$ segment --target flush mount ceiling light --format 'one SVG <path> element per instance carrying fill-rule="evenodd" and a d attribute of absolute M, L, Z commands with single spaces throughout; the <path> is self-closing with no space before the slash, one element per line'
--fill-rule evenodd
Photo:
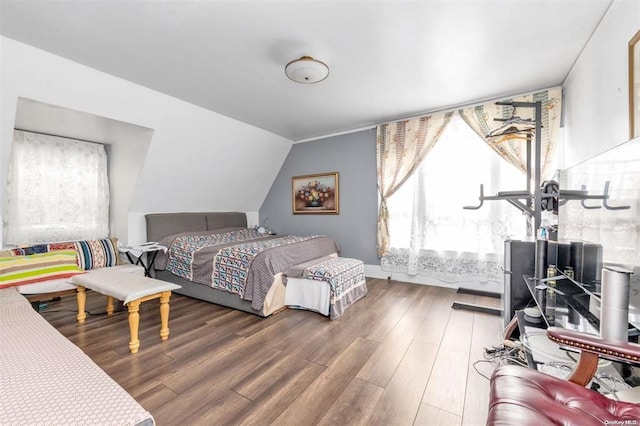
<path fill-rule="evenodd" d="M 285 73 L 289 79 L 302 84 L 310 84 L 319 82 L 327 78 L 329 74 L 329 67 L 324 63 L 309 56 L 304 56 L 290 62 L 285 66 Z"/>

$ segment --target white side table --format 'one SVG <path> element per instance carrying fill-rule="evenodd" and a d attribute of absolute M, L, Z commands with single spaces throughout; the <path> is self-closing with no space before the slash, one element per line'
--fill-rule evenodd
<path fill-rule="evenodd" d="M 125 253 L 128 259 L 132 264 L 141 266 L 144 268 L 146 277 L 150 277 L 150 271 L 153 266 L 157 255 L 159 251 L 166 252 L 168 248 L 155 242 L 147 242 L 138 245 L 130 246 L 119 246 L 118 248 L 120 252 Z M 147 253 L 147 261 L 145 264 L 144 257 Z"/>

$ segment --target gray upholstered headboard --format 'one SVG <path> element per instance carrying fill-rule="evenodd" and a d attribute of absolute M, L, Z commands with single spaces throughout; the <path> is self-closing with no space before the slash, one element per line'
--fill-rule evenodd
<path fill-rule="evenodd" d="M 188 212 L 184 213 L 157 213 L 144 215 L 146 219 L 147 241 L 160 241 L 165 237 L 179 232 L 198 231 L 203 231 L 231 227 L 247 227 L 247 221 L 246 214 L 242 212 Z"/>

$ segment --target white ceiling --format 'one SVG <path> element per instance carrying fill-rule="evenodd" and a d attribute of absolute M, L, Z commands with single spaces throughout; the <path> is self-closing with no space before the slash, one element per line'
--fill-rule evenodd
<path fill-rule="evenodd" d="M 42 1 L 0 0 L 0 34 L 297 141 L 347 131 L 414 115 L 561 84 L 613 0 L 465 0 L 393 1 L 271 1 L 194 1 L 56 0 Z M 313 86 L 293 83 L 284 75 L 284 64 L 305 54 L 326 62 L 332 71 L 326 80 Z"/>

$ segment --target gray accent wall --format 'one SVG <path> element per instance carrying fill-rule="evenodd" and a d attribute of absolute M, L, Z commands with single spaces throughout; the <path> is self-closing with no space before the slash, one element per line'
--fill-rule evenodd
<path fill-rule="evenodd" d="M 260 224 L 268 227 L 280 234 L 312 235 L 317 234 L 329 235 L 338 241 L 342 249 L 341 256 L 360 259 L 369 265 L 380 265 L 376 249 L 377 210 L 376 163 L 376 129 L 366 130 L 293 145 L 270 190 L 259 211 Z M 292 176 L 334 172 L 339 172 L 339 215 L 292 214 Z"/>

